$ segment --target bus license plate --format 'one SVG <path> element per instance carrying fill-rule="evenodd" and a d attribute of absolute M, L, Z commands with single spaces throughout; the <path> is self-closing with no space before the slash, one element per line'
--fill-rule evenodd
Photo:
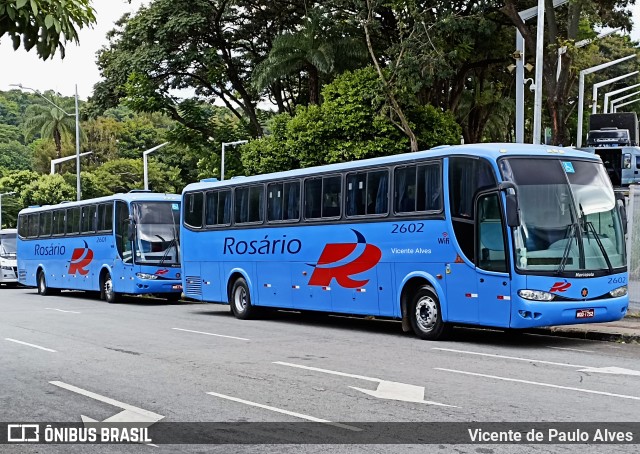
<path fill-rule="evenodd" d="M 579 319 L 589 318 L 593 318 L 595 314 L 595 310 L 593 309 L 580 309 L 576 311 L 576 318 Z"/>
<path fill-rule="evenodd" d="M 183 288 L 181 284 L 174 284 L 176 285 L 172 285 L 172 289 L 175 290 L 182 290 Z"/>

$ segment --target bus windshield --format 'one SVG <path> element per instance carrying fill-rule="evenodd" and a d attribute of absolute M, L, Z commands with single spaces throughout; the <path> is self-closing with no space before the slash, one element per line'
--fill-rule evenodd
<path fill-rule="evenodd" d="M 514 230 L 515 262 L 518 269 L 525 272 L 550 272 L 561 276 L 566 271 L 575 276 L 583 273 L 586 278 L 594 272 L 617 272 L 626 265 L 624 232 L 614 193 L 602 163 L 578 160 L 515 158 L 501 160 L 500 165 L 504 177 L 517 185 L 522 224 Z"/>
<path fill-rule="evenodd" d="M 132 204 L 134 221 L 136 226 L 136 238 L 134 242 L 135 263 L 143 265 L 170 266 L 176 266 L 180 264 L 179 249 L 179 221 L 180 215 L 179 204 L 175 202 L 137 202 Z"/>
<path fill-rule="evenodd" d="M 5 258 L 16 258 L 16 234 L 11 234 L 9 235 L 0 235 L 0 257 Z"/>

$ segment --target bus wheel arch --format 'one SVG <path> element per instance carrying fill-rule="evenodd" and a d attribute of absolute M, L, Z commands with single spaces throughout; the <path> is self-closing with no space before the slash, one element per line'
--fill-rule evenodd
<path fill-rule="evenodd" d="M 446 337 L 450 330 L 450 324 L 444 321 L 442 305 L 442 301 L 437 290 L 438 286 L 434 285 L 429 279 L 424 276 L 413 276 L 404 283 L 401 293 L 401 303 L 402 325 L 403 331 L 413 331 L 416 335 L 422 339 L 431 340 L 437 340 Z"/>
<path fill-rule="evenodd" d="M 48 286 L 46 280 L 46 273 L 43 266 L 41 265 L 37 268 L 36 275 L 36 282 L 38 294 L 42 296 L 48 296 L 52 295 L 59 294 L 59 289 L 55 289 Z"/>
<path fill-rule="evenodd" d="M 244 320 L 253 318 L 256 314 L 256 307 L 251 303 L 252 298 L 249 284 L 244 276 L 240 273 L 233 273 L 229 280 L 228 288 L 229 286 L 228 299 L 231 311 L 236 318 Z"/>
<path fill-rule="evenodd" d="M 105 268 L 101 272 L 100 282 L 101 284 L 101 297 L 104 296 L 104 300 L 108 303 L 113 304 L 120 302 L 121 298 L 120 294 L 114 291 L 113 283 L 113 279 L 111 274 L 109 270 Z"/>

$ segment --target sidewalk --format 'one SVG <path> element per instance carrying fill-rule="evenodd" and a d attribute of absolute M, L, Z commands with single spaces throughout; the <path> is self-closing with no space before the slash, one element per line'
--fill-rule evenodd
<path fill-rule="evenodd" d="M 640 316 L 626 317 L 619 321 L 604 323 L 583 324 L 575 325 L 564 325 L 538 329 L 529 331 L 539 334 L 585 339 L 615 342 L 636 343 L 640 343 Z"/>

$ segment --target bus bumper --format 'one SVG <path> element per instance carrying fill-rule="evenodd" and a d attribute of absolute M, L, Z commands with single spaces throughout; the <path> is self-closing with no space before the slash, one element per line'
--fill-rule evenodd
<path fill-rule="evenodd" d="M 623 297 L 586 301 L 553 301 L 547 302 L 531 301 L 516 297 L 512 309 L 510 327 L 520 329 L 547 326 L 608 322 L 619 320 L 626 315 L 629 302 L 628 295 Z"/>
<path fill-rule="evenodd" d="M 179 294 L 182 293 L 182 284 L 181 280 L 175 280 L 159 279 L 155 280 L 147 279 L 141 279 L 137 277 L 134 280 L 134 289 L 135 293 L 143 294 L 148 293 L 175 293 Z"/>

